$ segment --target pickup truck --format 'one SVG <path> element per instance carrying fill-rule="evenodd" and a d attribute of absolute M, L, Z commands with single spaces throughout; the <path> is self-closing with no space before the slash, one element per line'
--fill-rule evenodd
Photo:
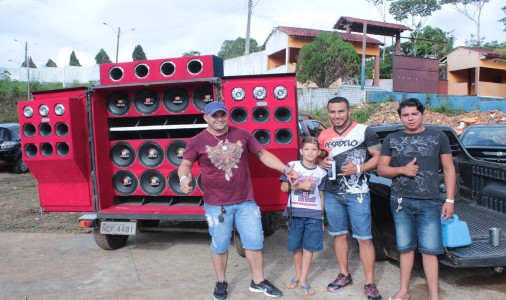
<path fill-rule="evenodd" d="M 506 164 L 491 162 L 474 159 L 463 146 L 454 130 L 447 126 L 423 125 L 429 128 L 442 130 L 449 138 L 457 174 L 457 183 L 455 207 L 455 212 L 461 220 L 468 224 L 472 242 L 470 246 L 455 248 L 447 248 L 445 254 L 440 256 L 440 262 L 445 265 L 456 268 L 481 267 L 492 267 L 497 272 L 501 272 L 506 264 L 506 242 L 504 230 L 506 230 Z M 376 172 L 372 172 L 370 179 L 370 189 L 372 201 L 373 229 L 373 241 L 375 246 L 377 260 L 383 260 L 388 258 L 399 259 L 399 254 L 396 249 L 395 229 L 389 203 L 391 179 L 378 176 Z M 372 127 L 382 140 L 389 134 L 396 131 L 403 130 L 403 126 L 399 124 L 386 124 Z M 489 237 L 489 231 L 490 227 L 498 227 L 503 229 L 499 247 L 495 247 L 490 244 Z M 444 182 L 442 172 L 440 178 L 440 191 L 441 199 L 446 199 Z"/>

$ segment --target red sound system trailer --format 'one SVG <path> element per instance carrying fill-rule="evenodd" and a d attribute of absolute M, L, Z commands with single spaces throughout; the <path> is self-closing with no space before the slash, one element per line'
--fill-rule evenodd
<path fill-rule="evenodd" d="M 129 236 L 135 234 L 142 226 L 158 224 L 161 220 L 184 221 L 205 221 L 202 196 L 204 191 L 200 183 L 200 168 L 196 163 L 191 170 L 196 187 L 190 195 L 181 193 L 177 172 L 187 141 L 207 127 L 203 117 L 203 110 L 208 102 L 223 101 L 229 110 L 228 117 L 230 125 L 245 128 L 267 149 L 285 162 L 298 159 L 298 138 L 296 83 L 294 74 L 283 74 L 223 77 L 223 61 L 216 56 L 207 55 L 100 65 L 100 85 L 93 87 L 78 87 L 34 93 L 34 100 L 19 102 L 18 107 L 22 138 L 23 159 L 38 182 L 40 204 L 45 212 L 85 212 L 79 220 L 80 227 L 93 227 L 95 242 L 106 251 L 124 246 Z M 264 166 L 252 155 L 250 162 L 255 201 L 260 206 L 265 235 L 273 234 L 275 227 L 275 212 L 285 209 L 287 196 L 279 188 L 279 173 Z"/>

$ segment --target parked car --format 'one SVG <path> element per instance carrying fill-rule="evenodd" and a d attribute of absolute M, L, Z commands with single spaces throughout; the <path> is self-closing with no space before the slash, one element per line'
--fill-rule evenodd
<path fill-rule="evenodd" d="M 506 163 L 506 124 L 478 124 L 467 127 L 460 136 L 460 139 L 463 145 L 473 158 L 487 161 L 503 163 Z"/>
<path fill-rule="evenodd" d="M 0 124 L 0 166 L 8 166 L 12 167 L 15 173 L 27 173 L 29 170 L 27 166 L 22 159 L 22 155 L 20 133 L 20 128 L 19 124 L 15 123 L 7 123 L 5 124 Z"/>
<path fill-rule="evenodd" d="M 318 137 L 321 131 L 322 131 L 327 128 L 318 121 L 309 116 L 303 115 L 299 115 L 299 120 L 298 124 L 299 128 L 299 134 L 300 138 L 311 136 Z"/>

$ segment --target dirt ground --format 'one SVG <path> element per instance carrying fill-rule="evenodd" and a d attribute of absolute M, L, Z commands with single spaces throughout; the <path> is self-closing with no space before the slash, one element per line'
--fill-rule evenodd
<path fill-rule="evenodd" d="M 46 213 L 42 212 L 39 204 L 37 182 L 31 173 L 23 174 L 16 174 L 7 169 L 0 169 L 0 232 L 39 232 L 62 233 L 86 233 L 90 230 L 82 229 L 78 226 L 77 220 L 83 213 Z"/>

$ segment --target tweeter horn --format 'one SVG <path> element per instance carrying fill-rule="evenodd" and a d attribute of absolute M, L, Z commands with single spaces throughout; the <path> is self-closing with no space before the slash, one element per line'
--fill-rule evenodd
<path fill-rule="evenodd" d="M 138 185 L 138 181 L 135 175 L 131 171 L 125 170 L 120 170 L 113 175 L 112 181 L 114 190 L 118 192 L 119 194 L 127 196 L 133 193 L 137 190 Z"/>
<path fill-rule="evenodd" d="M 128 93 L 125 91 L 115 91 L 111 93 L 107 96 L 107 100 L 106 105 L 107 105 L 107 109 L 112 115 L 119 116 L 125 115 L 130 109 L 131 105 L 131 101 L 130 101 Z"/>
<path fill-rule="evenodd" d="M 147 170 L 141 174 L 139 182 L 140 182 L 140 186 L 143 191 L 148 195 L 153 196 L 157 196 L 161 194 L 165 190 L 166 186 L 165 178 L 163 174 L 156 170 Z"/>

